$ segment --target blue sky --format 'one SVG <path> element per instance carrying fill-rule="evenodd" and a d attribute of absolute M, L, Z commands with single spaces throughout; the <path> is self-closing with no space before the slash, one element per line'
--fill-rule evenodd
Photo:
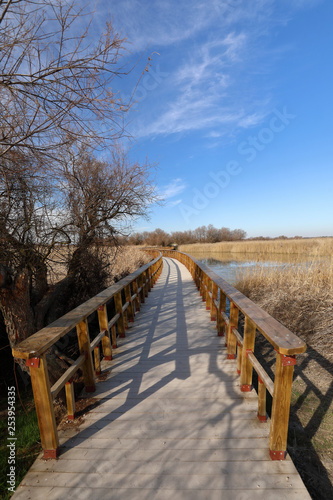
<path fill-rule="evenodd" d="M 132 146 L 136 157 L 158 162 L 157 181 L 159 192 L 165 196 L 164 206 L 152 208 L 150 221 L 137 221 L 135 230 L 152 230 L 158 227 L 170 232 L 211 224 L 217 227 L 242 228 L 251 236 L 266 235 L 274 237 L 282 234 L 308 236 L 333 235 L 332 217 L 333 213 L 333 125 L 333 57 L 333 2 L 329 0 L 194 0 L 190 1 L 160 0 L 116 0 L 96 3 L 99 20 L 105 19 L 106 9 L 111 14 L 115 26 L 129 40 L 132 62 L 145 53 L 130 75 L 118 82 L 120 91 L 126 96 L 131 94 L 147 61 L 147 56 L 151 56 L 150 72 L 144 74 L 136 88 L 136 103 L 130 114 L 128 128 L 135 140 Z"/>

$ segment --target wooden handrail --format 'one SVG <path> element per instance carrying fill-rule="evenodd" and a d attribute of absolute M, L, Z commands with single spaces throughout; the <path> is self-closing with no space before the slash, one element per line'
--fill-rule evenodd
<path fill-rule="evenodd" d="M 157 257 L 155 260 L 143 266 L 139 269 L 121 280 L 117 283 L 109 287 L 79 306 L 28 338 L 13 348 L 12 352 L 14 357 L 24 359 L 28 359 L 33 357 L 37 357 L 44 352 L 76 326 L 79 322 L 83 321 L 112 298 L 115 294 L 120 292 L 128 285 L 141 276 L 161 258 Z"/>
<path fill-rule="evenodd" d="M 27 367 L 29 365 L 42 446 L 44 451 L 44 458 L 56 458 L 59 451 L 59 442 L 54 413 L 53 400 L 59 393 L 61 389 L 65 387 L 68 412 L 68 419 L 75 419 L 75 401 L 73 383 L 73 377 L 78 370 L 82 369 L 85 387 L 87 392 L 95 392 L 95 372 L 100 373 L 100 356 L 99 345 L 102 344 L 104 359 L 108 360 L 112 359 L 112 349 L 116 349 L 116 324 L 119 337 L 125 337 L 125 328 L 129 322 L 134 320 L 135 313 L 139 311 L 139 305 L 144 299 L 160 275 L 163 265 L 162 254 L 158 251 L 150 251 L 155 259 L 71 311 L 14 347 L 12 351 L 14 357 L 26 360 Z M 46 351 L 76 327 L 80 356 L 51 387 L 48 374 Z M 90 341 L 88 319 L 97 310 L 98 316 L 100 331 L 92 342 Z M 114 299 L 115 315 L 108 320 L 107 304 Z M 95 369 L 93 361 L 92 351 L 94 351 Z M 125 299 L 123 304 L 123 294 Z"/>
<path fill-rule="evenodd" d="M 271 417 L 269 445 L 270 455 L 273 460 L 283 460 L 286 455 L 293 372 L 293 368 L 296 363 L 295 355 L 306 351 L 306 345 L 303 341 L 238 290 L 215 273 L 207 266 L 199 262 L 188 254 L 174 250 L 160 249 L 163 256 L 177 259 L 188 268 L 199 290 L 207 309 L 211 309 L 211 319 L 216 321 L 218 336 L 225 334 L 225 341 L 228 359 L 237 359 L 237 371 L 240 376 L 240 387 L 243 392 L 252 391 L 252 382 L 253 368 L 258 373 L 258 417 L 261 422 L 266 420 L 266 389 L 270 392 L 273 398 Z M 274 383 L 271 379 L 254 354 L 255 346 L 256 331 L 259 331 L 274 348 L 276 352 L 276 362 Z M 239 312 L 244 315 L 245 323 L 243 336 L 237 331 Z M 226 312 L 226 298 L 230 303 L 229 317 Z"/>

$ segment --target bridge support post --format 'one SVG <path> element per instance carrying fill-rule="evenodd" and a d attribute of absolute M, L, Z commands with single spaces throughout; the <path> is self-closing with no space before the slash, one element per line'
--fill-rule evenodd
<path fill-rule="evenodd" d="M 44 459 L 57 458 L 59 451 L 59 442 L 55 418 L 52 398 L 45 353 L 38 358 L 32 358 L 27 361 L 27 366 L 29 366 L 34 397 L 42 447 L 44 451 Z"/>
<path fill-rule="evenodd" d="M 75 398 L 74 387 L 73 378 L 71 378 L 65 385 L 66 400 L 67 406 L 67 419 L 73 421 L 75 418 Z"/>
<path fill-rule="evenodd" d="M 237 328 L 238 324 L 239 309 L 238 311 L 238 309 L 232 301 L 230 304 L 230 312 L 228 332 L 226 343 L 227 343 L 227 359 L 235 359 L 236 357 L 236 351 L 237 343 L 236 338 L 232 331 L 233 328 Z"/>
<path fill-rule="evenodd" d="M 122 306 L 122 301 L 121 292 L 117 292 L 114 297 L 116 314 L 120 315 L 117 321 L 118 333 L 120 338 L 124 338 L 125 336 L 125 329 L 124 316 Z"/>
<path fill-rule="evenodd" d="M 207 275 L 206 277 L 206 310 L 211 310 L 212 308 L 212 281 Z"/>
<path fill-rule="evenodd" d="M 252 382 L 253 368 L 251 363 L 248 358 L 248 351 L 253 352 L 255 343 L 255 337 L 256 327 L 254 323 L 246 316 L 245 318 L 244 337 L 242 353 L 241 370 L 240 378 L 241 392 L 250 392 L 252 388 Z"/>
<path fill-rule="evenodd" d="M 242 357 L 243 349 L 243 348 L 241 343 L 237 341 L 237 372 L 239 376 L 241 372 Z"/>
<path fill-rule="evenodd" d="M 148 297 L 148 294 L 150 290 L 149 283 L 149 270 L 148 270 L 143 273 L 144 279 L 144 293 L 145 297 Z"/>
<path fill-rule="evenodd" d="M 130 303 L 129 304 L 127 309 L 127 313 L 128 321 L 130 322 L 134 322 L 134 314 L 132 301 L 131 297 L 131 293 L 130 284 L 125 287 L 125 292 L 126 302 Z"/>
<path fill-rule="evenodd" d="M 212 288 L 212 292 L 211 311 L 211 321 L 216 321 L 217 319 L 217 310 L 216 303 L 218 296 L 218 288 L 217 284 L 213 281 Z"/>
<path fill-rule="evenodd" d="M 144 276 L 142 273 L 139 277 L 139 286 L 141 290 L 140 291 L 140 297 L 141 303 L 144 303 L 145 301 L 145 294 L 143 285 L 144 283 Z"/>
<path fill-rule="evenodd" d="M 116 326 L 114 325 L 112 325 L 111 330 L 112 347 L 112 349 L 116 349 L 117 348 L 116 331 Z"/>
<path fill-rule="evenodd" d="M 273 400 L 270 429 L 269 445 L 270 455 L 272 460 L 281 460 L 285 459 L 287 446 L 287 439 L 289 419 L 291 395 L 294 365 L 296 364 L 296 360 L 294 356 L 286 356 L 277 352 L 275 374 Z"/>
<path fill-rule="evenodd" d="M 258 418 L 260 422 L 266 422 L 267 418 L 266 411 L 266 388 L 262 380 L 259 375 L 258 378 Z"/>
<path fill-rule="evenodd" d="M 139 312 L 140 310 L 140 299 L 138 291 L 138 281 L 136 278 L 133 282 L 133 293 L 137 295 L 135 299 L 135 312 Z"/>
<path fill-rule="evenodd" d="M 86 359 L 82 367 L 83 376 L 84 380 L 85 388 L 87 392 L 95 392 L 95 380 L 93 363 L 91 350 L 90 343 L 89 332 L 87 318 L 79 323 L 76 327 L 79 347 L 81 354 L 85 354 Z"/>
<path fill-rule="evenodd" d="M 112 360 L 112 348 L 110 338 L 110 334 L 108 324 L 108 318 L 106 304 L 105 304 L 99 308 L 98 309 L 98 315 L 100 331 L 106 330 L 105 331 L 105 335 L 102 339 L 102 347 L 103 355 L 105 360 Z"/>
<path fill-rule="evenodd" d="M 219 305 L 217 317 L 217 330 L 218 336 L 223 336 L 225 332 L 225 323 L 221 315 L 221 313 L 226 311 L 226 296 L 222 291 L 220 288 L 219 295 Z"/>
<path fill-rule="evenodd" d="M 201 290 L 202 300 L 204 303 L 207 299 L 207 278 L 206 274 L 202 272 L 201 277 Z"/>

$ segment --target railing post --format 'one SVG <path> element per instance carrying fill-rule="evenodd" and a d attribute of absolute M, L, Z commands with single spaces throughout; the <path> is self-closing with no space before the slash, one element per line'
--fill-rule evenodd
<path fill-rule="evenodd" d="M 122 308 L 122 302 L 121 291 L 114 295 L 115 306 L 116 314 L 119 314 L 120 316 L 117 321 L 118 333 L 120 338 L 125 338 L 125 329 L 124 316 Z"/>
<path fill-rule="evenodd" d="M 151 268 L 152 269 L 151 280 L 151 287 L 152 289 L 155 284 L 156 280 L 156 275 L 155 273 L 157 269 L 157 263 L 154 263 Z"/>
<path fill-rule="evenodd" d="M 206 280 L 207 291 L 206 294 L 206 310 L 211 310 L 212 304 L 211 295 L 210 295 L 212 292 L 212 281 L 207 275 Z"/>
<path fill-rule="evenodd" d="M 127 313 L 128 321 L 130 322 L 134 322 L 134 314 L 132 301 L 131 297 L 131 293 L 130 284 L 125 287 L 125 294 L 126 302 L 129 302 L 129 305 L 127 309 Z"/>
<path fill-rule="evenodd" d="M 149 271 L 147 270 L 143 273 L 144 279 L 144 285 L 145 283 L 144 289 L 144 293 L 145 297 L 148 297 L 148 292 L 150 291 L 149 286 Z"/>
<path fill-rule="evenodd" d="M 205 303 L 207 296 L 207 289 L 206 291 L 207 283 L 207 277 L 205 273 L 203 272 L 202 271 L 201 278 L 201 289 L 202 301 L 204 301 Z"/>
<path fill-rule="evenodd" d="M 266 422 L 267 418 L 266 411 L 266 388 L 263 382 L 259 376 L 258 377 L 258 418 L 260 422 Z"/>
<path fill-rule="evenodd" d="M 225 323 L 221 315 L 221 313 L 226 311 L 226 296 L 222 291 L 220 288 L 219 293 L 219 305 L 217 317 L 217 328 L 218 336 L 223 336 L 226 330 L 225 325 Z"/>
<path fill-rule="evenodd" d="M 292 383 L 293 379 L 293 372 L 296 361 L 294 356 L 286 356 L 277 352 L 273 397 L 273 400 L 271 418 L 269 444 L 270 456 L 272 460 L 281 460 L 285 459 L 286 453 L 288 428 L 290 408 Z"/>
<path fill-rule="evenodd" d="M 96 375 L 100 375 L 101 373 L 100 356 L 100 349 L 98 344 L 94 349 L 94 355 L 95 369 L 95 373 Z"/>
<path fill-rule="evenodd" d="M 244 337 L 242 353 L 242 358 L 240 379 L 241 391 L 244 392 L 250 392 L 252 388 L 252 380 L 253 368 L 251 363 L 248 358 L 248 353 L 249 351 L 253 352 L 254 347 L 255 343 L 255 337 L 256 327 L 254 323 L 246 316 L 245 318 Z"/>
<path fill-rule="evenodd" d="M 117 348 L 116 331 L 116 327 L 117 326 L 113 325 L 111 327 L 111 333 L 112 345 L 112 349 L 116 349 Z"/>
<path fill-rule="evenodd" d="M 232 331 L 233 328 L 237 328 L 238 324 L 239 309 L 238 311 L 238 309 L 232 301 L 230 304 L 230 312 L 228 332 L 227 345 L 227 359 L 235 359 L 236 357 L 236 347 L 237 343 L 236 338 Z"/>
<path fill-rule="evenodd" d="M 237 343 L 237 372 L 239 376 L 241 372 L 242 357 L 243 349 L 242 345 L 238 340 Z"/>
<path fill-rule="evenodd" d="M 196 274 L 197 278 L 197 287 L 200 293 L 201 296 L 202 294 L 202 272 L 199 266 L 197 266 L 197 270 Z"/>
<path fill-rule="evenodd" d="M 143 286 L 144 280 L 144 273 L 142 273 L 139 277 L 139 287 L 141 288 L 140 293 L 140 297 L 141 303 L 144 303 L 145 301 L 145 294 Z"/>
<path fill-rule="evenodd" d="M 151 268 L 149 267 L 146 271 L 146 289 L 147 293 L 146 296 L 148 296 L 148 294 L 151 290 Z"/>
<path fill-rule="evenodd" d="M 72 379 L 65 383 L 65 389 L 67 408 L 67 419 L 73 421 L 75 418 L 75 397 L 74 388 L 73 377 Z"/>
<path fill-rule="evenodd" d="M 105 304 L 98 308 L 98 315 L 100 331 L 106 330 L 105 331 L 105 335 L 102 339 L 102 347 L 103 355 L 105 360 L 112 360 L 112 348 L 110 338 L 110 334 L 108 324 L 108 318 L 106 304 Z"/>
<path fill-rule="evenodd" d="M 81 355 L 84 352 L 86 359 L 82 367 L 83 376 L 84 380 L 85 388 L 87 392 L 95 392 L 95 380 L 93 363 L 90 342 L 88 324 L 86 319 L 79 323 L 76 327 L 79 347 Z"/>
<path fill-rule="evenodd" d="M 212 288 L 212 292 L 211 311 L 211 321 L 216 321 L 217 319 L 217 309 L 215 301 L 217 301 L 218 295 L 218 288 L 217 284 L 213 281 Z"/>
<path fill-rule="evenodd" d="M 45 459 L 52 458 L 56 458 L 59 452 L 59 442 L 55 418 L 52 398 L 45 354 L 43 354 L 38 358 L 32 358 L 27 361 L 27 366 L 29 366 L 34 397 L 42 445 Z"/>
<path fill-rule="evenodd" d="M 138 281 L 136 278 L 133 282 L 133 293 L 137 295 L 135 299 L 135 308 L 136 312 L 139 312 L 140 310 L 140 299 L 138 291 Z"/>

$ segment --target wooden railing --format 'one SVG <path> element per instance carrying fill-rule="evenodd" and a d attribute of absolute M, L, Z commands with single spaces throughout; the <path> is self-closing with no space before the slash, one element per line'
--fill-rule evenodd
<path fill-rule="evenodd" d="M 116 336 L 125 337 L 125 330 L 129 322 L 134 321 L 135 313 L 140 310 L 140 303 L 145 301 L 145 298 L 162 271 L 163 261 L 160 252 L 153 251 L 154 260 L 139 269 L 60 318 L 48 326 L 28 338 L 13 349 L 13 356 L 25 360 L 30 370 L 31 378 L 44 458 L 56 458 L 59 451 L 59 440 L 55 418 L 53 402 L 61 389 L 65 388 L 68 414 L 68 419 L 74 419 L 75 413 L 75 403 L 73 377 L 78 370 L 82 370 L 85 388 L 87 392 L 95 392 L 95 373 L 100 374 L 100 352 L 99 345 L 102 344 L 102 351 L 105 360 L 112 360 L 112 350 L 117 347 Z M 80 355 L 51 388 L 50 384 L 47 365 L 46 351 L 63 337 L 75 329 L 76 332 Z M 97 310 L 98 316 L 99 332 L 91 343 L 89 334 L 89 320 Z M 112 319 L 108 319 L 108 311 L 112 313 Z M 94 363 L 92 353 L 94 351 Z"/>
<path fill-rule="evenodd" d="M 287 440 L 293 372 L 296 362 L 295 355 L 306 351 L 306 345 L 303 341 L 227 282 L 202 263 L 198 262 L 189 255 L 173 250 L 160 250 L 164 256 L 177 259 L 189 269 L 206 305 L 206 309 L 211 311 L 211 319 L 216 322 L 218 335 L 225 336 L 225 341 L 228 359 L 237 359 L 237 371 L 240 376 L 240 387 L 243 392 L 252 391 L 252 384 L 253 368 L 258 374 L 258 417 L 260 421 L 266 421 L 266 389 L 272 395 L 272 403 L 269 444 L 269 449 L 272 460 L 282 460 L 286 457 Z M 274 382 L 269 376 L 255 355 L 255 343 L 257 331 L 266 338 L 276 351 L 276 360 Z M 239 333 L 238 321 L 240 312 L 244 315 L 245 321 L 243 335 Z M 229 316 L 226 311 L 227 298 L 230 302 Z"/>

